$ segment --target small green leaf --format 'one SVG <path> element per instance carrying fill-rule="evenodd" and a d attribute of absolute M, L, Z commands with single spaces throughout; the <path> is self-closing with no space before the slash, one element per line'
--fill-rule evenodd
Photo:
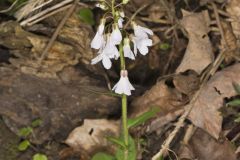
<path fill-rule="evenodd" d="M 33 160 L 48 160 L 47 156 L 43 154 L 38 153 L 33 156 Z"/>
<path fill-rule="evenodd" d="M 233 100 L 227 103 L 227 106 L 232 106 L 233 107 L 240 106 L 240 99 L 237 99 Z"/>
<path fill-rule="evenodd" d="M 130 135 L 129 137 L 129 144 L 127 148 L 128 150 L 128 160 L 136 160 L 137 154 L 136 148 L 134 140 Z M 121 148 L 118 148 L 116 152 L 116 156 L 117 160 L 122 160 L 124 159 L 124 155 L 126 150 L 124 148 L 120 147 Z"/>
<path fill-rule="evenodd" d="M 34 128 L 39 127 L 42 123 L 43 121 L 41 119 L 37 119 L 33 121 L 32 120 L 31 126 Z"/>
<path fill-rule="evenodd" d="M 158 159 L 160 160 L 164 160 L 164 157 L 162 156 Z"/>
<path fill-rule="evenodd" d="M 113 156 L 100 152 L 96 154 L 95 154 L 91 160 L 115 160 L 115 158 Z"/>
<path fill-rule="evenodd" d="M 20 151 L 24 151 L 27 150 L 30 145 L 30 142 L 27 140 L 22 141 L 18 146 L 18 150 Z"/>
<path fill-rule="evenodd" d="M 164 50 L 168 50 L 170 47 L 171 46 L 167 43 L 162 43 L 161 45 L 160 43 L 160 47 L 159 45 L 160 49 Z"/>
<path fill-rule="evenodd" d="M 233 83 L 234 88 L 239 95 L 240 95 L 240 85 L 236 83 Z"/>
<path fill-rule="evenodd" d="M 240 117 L 239 117 L 235 119 L 234 122 L 239 123 L 240 121 Z"/>
<path fill-rule="evenodd" d="M 89 24 L 90 25 L 94 25 L 95 23 L 93 13 L 91 9 L 87 8 L 84 8 L 79 11 L 79 16 L 81 20 L 85 23 Z"/>
<path fill-rule="evenodd" d="M 146 112 L 139 116 L 135 118 L 129 119 L 128 120 L 128 128 L 135 127 L 141 124 L 142 124 L 151 118 L 155 116 L 157 116 L 155 115 L 159 112 L 159 108 L 152 108 L 154 109 L 150 109 L 150 111 Z"/>
<path fill-rule="evenodd" d="M 18 135 L 22 137 L 26 137 L 32 133 L 33 129 L 30 127 L 24 127 L 25 128 L 21 128 L 19 131 Z"/>
<path fill-rule="evenodd" d="M 120 139 L 119 139 L 112 137 L 107 137 L 108 140 L 124 148 L 126 148 L 126 147 L 124 143 L 124 141 L 123 141 Z"/>

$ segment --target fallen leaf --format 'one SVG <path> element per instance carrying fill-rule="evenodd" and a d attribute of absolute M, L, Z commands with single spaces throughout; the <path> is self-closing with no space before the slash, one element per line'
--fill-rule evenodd
<path fill-rule="evenodd" d="M 210 21 L 209 14 L 208 16 L 208 11 L 203 11 L 199 13 L 194 13 L 188 12 L 183 10 L 183 18 L 181 21 L 181 23 L 188 33 L 189 42 L 184 56 L 182 61 L 176 71 L 177 73 L 186 71 L 187 70 L 193 70 L 197 72 L 199 74 L 211 63 L 212 63 L 214 57 L 213 55 L 212 46 L 208 36 Z"/>
<path fill-rule="evenodd" d="M 164 115 L 167 113 L 171 112 L 174 110 L 181 108 L 180 106 L 184 104 L 184 98 L 181 93 L 176 90 L 175 88 L 171 88 L 167 85 L 165 80 L 162 80 L 155 85 L 148 91 L 143 95 L 140 97 L 134 100 L 131 105 L 131 113 L 130 117 L 136 117 L 146 112 L 150 109 L 154 107 L 159 107 L 160 111 L 159 114 Z"/>
<path fill-rule="evenodd" d="M 77 151 L 86 152 L 89 154 L 93 154 L 97 152 L 98 150 L 96 149 L 107 149 L 108 151 L 112 151 L 114 150 L 113 146 L 111 142 L 107 140 L 107 137 L 117 137 L 119 133 L 119 125 L 120 125 L 119 121 L 114 121 L 103 119 L 85 119 L 83 125 L 74 129 L 69 135 L 65 142 L 67 144 L 75 150 Z"/>
<path fill-rule="evenodd" d="M 234 152 L 234 148 L 228 140 L 223 140 L 223 142 L 220 142 L 211 137 L 211 136 L 202 130 L 201 129 L 197 129 L 187 145 L 183 144 L 180 149 L 179 151 L 179 155 L 180 159 L 187 159 L 210 160 L 236 160 L 236 156 Z"/>
<path fill-rule="evenodd" d="M 189 115 L 189 119 L 193 122 L 193 124 L 205 130 L 206 131 L 215 138 L 218 139 L 221 131 L 222 125 L 222 121 L 223 119 L 219 110 L 223 105 L 224 99 L 225 98 L 229 98 L 236 95 L 237 94 L 233 86 L 233 82 L 240 82 L 240 64 L 238 63 L 221 71 L 216 73 L 202 89 L 196 101 L 193 105 L 194 105 L 192 110 Z"/>
<path fill-rule="evenodd" d="M 228 2 L 226 6 L 226 11 L 227 9 L 228 14 L 230 14 L 230 15 L 233 20 L 231 23 L 231 26 L 232 24 L 234 34 L 239 38 L 240 34 L 240 18 L 239 20 L 240 14 L 240 5 L 239 0 L 229 0 L 231 1 L 226 1 Z"/>
<path fill-rule="evenodd" d="M 161 132 L 161 127 L 170 122 L 174 120 L 178 116 L 182 113 L 183 109 L 183 107 L 186 103 L 188 100 L 186 96 L 183 96 L 183 94 L 179 92 L 176 88 L 168 86 L 168 83 L 172 83 L 172 80 L 162 80 L 158 82 L 149 90 L 140 97 L 135 99 L 132 103 L 130 109 L 130 117 L 136 117 L 148 111 L 152 108 L 156 108 L 160 109 L 156 117 L 150 120 L 149 123 L 146 123 L 146 131 L 143 126 L 140 130 L 144 130 L 149 133 L 155 132 Z M 137 129 L 136 132 L 138 132 Z"/>

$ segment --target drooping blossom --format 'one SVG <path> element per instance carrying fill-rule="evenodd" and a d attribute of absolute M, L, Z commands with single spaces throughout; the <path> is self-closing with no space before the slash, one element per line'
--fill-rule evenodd
<path fill-rule="evenodd" d="M 98 53 L 99 55 L 93 59 L 92 58 L 91 64 L 95 64 L 101 61 L 102 61 L 102 63 L 104 67 L 104 68 L 109 69 L 111 68 L 112 64 L 111 60 L 109 59 L 118 59 L 120 55 L 119 56 L 119 52 L 117 48 L 112 42 L 110 36 L 111 35 L 107 35 L 107 42 L 105 46 L 105 42 L 103 47 L 99 49 Z"/>
<path fill-rule="evenodd" d="M 130 59 L 135 60 L 135 57 L 130 47 L 130 43 L 129 38 L 125 38 L 124 41 L 123 49 L 124 57 L 126 57 Z"/>
<path fill-rule="evenodd" d="M 103 46 L 105 42 L 104 37 L 104 33 L 103 35 L 105 26 L 105 20 L 103 20 L 105 19 L 101 20 L 101 24 L 99 26 L 96 34 L 93 39 L 91 43 L 91 48 L 98 49 L 99 49 Z"/>
<path fill-rule="evenodd" d="M 152 40 L 150 38 L 149 40 L 149 35 L 153 35 L 153 34 L 152 30 L 148 29 L 148 28 L 137 25 L 134 21 L 132 24 L 134 31 L 134 36 L 132 37 L 132 41 L 134 44 L 134 52 L 135 56 L 137 54 L 137 50 L 139 50 L 139 51 L 142 55 L 146 55 L 149 51 L 148 47 L 152 46 L 153 44 Z"/>
<path fill-rule="evenodd" d="M 120 76 L 121 75 L 120 79 L 116 85 L 114 86 L 112 90 L 116 91 L 115 92 L 115 93 L 129 95 L 127 96 L 131 95 L 131 91 L 134 90 L 135 90 L 135 89 L 129 81 L 128 77 L 128 73 L 127 70 L 121 70 Z"/>
<path fill-rule="evenodd" d="M 132 41 L 134 45 L 134 54 L 137 55 L 137 50 L 139 50 L 139 51 L 142 55 L 146 55 L 149 51 L 148 47 L 152 46 L 152 40 L 148 38 L 142 38 L 136 37 L 132 37 Z"/>
<path fill-rule="evenodd" d="M 122 39 L 122 35 L 120 30 L 119 29 L 118 24 L 114 24 L 113 30 L 110 36 L 111 42 L 115 45 L 119 45 L 121 43 Z"/>
<path fill-rule="evenodd" d="M 134 31 L 134 35 L 139 38 L 141 37 L 142 38 L 148 38 L 148 35 L 153 35 L 153 31 L 145 27 L 143 27 L 139 25 L 138 25 L 134 22 L 132 22 L 133 29 Z"/>

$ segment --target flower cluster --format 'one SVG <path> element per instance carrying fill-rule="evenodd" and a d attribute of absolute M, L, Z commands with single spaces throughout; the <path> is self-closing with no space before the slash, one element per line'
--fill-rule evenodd
<path fill-rule="evenodd" d="M 125 35 L 122 33 L 124 20 L 124 16 L 123 12 L 118 12 L 117 17 L 115 21 L 112 25 L 112 29 L 111 33 L 105 33 L 105 27 L 106 19 L 102 19 L 96 34 L 91 43 L 91 48 L 98 50 L 98 54 L 93 60 L 92 58 L 91 64 L 95 64 L 101 61 L 105 69 L 110 69 L 112 65 L 111 59 L 117 60 L 120 56 L 119 50 L 118 48 L 122 47 L 123 52 L 123 56 L 132 60 L 135 60 L 138 50 L 141 55 L 146 55 L 149 51 L 148 47 L 152 46 L 152 40 L 148 37 L 154 33 L 150 29 L 143 27 L 139 25 L 134 22 L 131 23 L 133 28 L 134 34 L 130 36 Z M 134 88 L 129 81 L 128 74 L 126 70 L 121 70 L 121 77 L 119 81 L 113 88 L 114 91 L 119 94 L 131 95 L 131 90 L 134 90 Z M 132 52 L 131 45 L 131 41 L 133 45 L 133 50 Z"/>

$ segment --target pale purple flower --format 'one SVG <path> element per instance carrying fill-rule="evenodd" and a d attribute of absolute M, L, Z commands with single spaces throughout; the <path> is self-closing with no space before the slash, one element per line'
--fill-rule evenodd
<path fill-rule="evenodd" d="M 116 91 L 115 92 L 115 93 L 129 95 L 127 96 L 131 95 L 131 91 L 134 90 L 135 90 L 135 89 L 129 81 L 128 77 L 128 73 L 127 70 L 121 70 L 121 75 L 120 79 L 116 85 L 114 86 L 112 90 Z"/>
<path fill-rule="evenodd" d="M 119 29 L 118 25 L 116 24 L 115 23 L 114 28 L 110 36 L 111 42 L 115 45 L 119 45 L 121 43 L 122 39 L 122 35 L 120 30 Z"/>
<path fill-rule="evenodd" d="M 123 24 L 124 20 L 121 16 L 118 20 L 118 26 L 121 30 L 123 28 Z"/>
<path fill-rule="evenodd" d="M 131 58 L 129 59 L 135 60 L 135 57 L 130 47 L 130 45 L 129 38 L 125 38 L 124 41 L 123 49 L 124 57 Z"/>

